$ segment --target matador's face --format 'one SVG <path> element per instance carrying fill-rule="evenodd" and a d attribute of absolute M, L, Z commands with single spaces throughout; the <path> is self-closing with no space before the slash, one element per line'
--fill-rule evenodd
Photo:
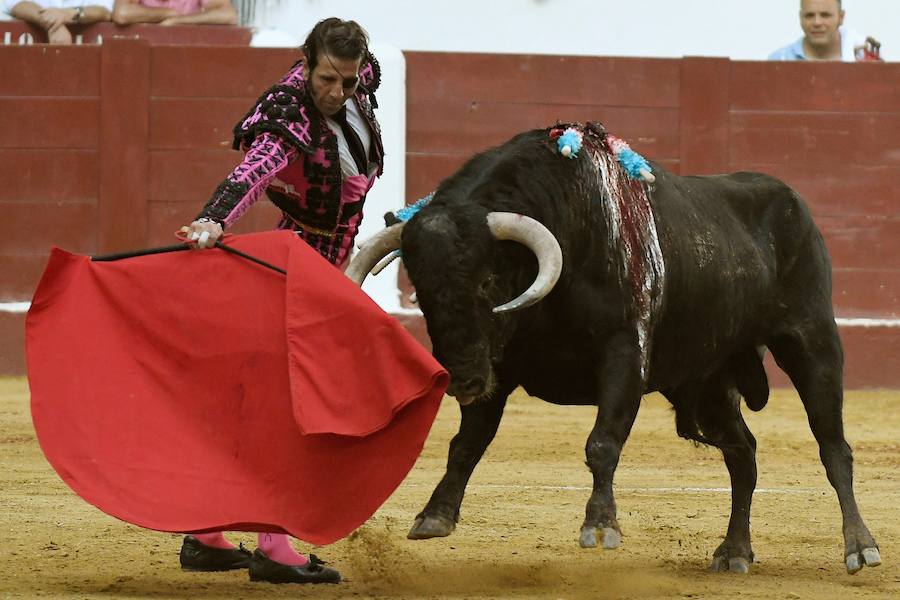
<path fill-rule="evenodd" d="M 326 116 L 331 116 L 338 112 L 344 104 L 356 91 L 359 84 L 359 71 L 361 67 L 362 59 L 343 59 L 332 56 L 324 52 L 320 52 L 317 59 L 317 64 L 311 73 L 305 66 L 305 75 L 310 86 L 315 106 Z"/>

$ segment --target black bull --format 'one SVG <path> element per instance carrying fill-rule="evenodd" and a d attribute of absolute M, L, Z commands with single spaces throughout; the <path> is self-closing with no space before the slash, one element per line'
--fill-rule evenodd
<path fill-rule="evenodd" d="M 711 569 L 747 572 L 753 559 L 749 520 L 751 500 L 757 479 L 754 438 L 741 415 L 740 398 L 756 411 L 764 406 L 770 391 L 760 357 L 766 347 L 799 391 L 830 482 L 837 493 L 843 515 L 846 566 L 850 573 L 881 563 L 877 545 L 860 516 L 852 487 L 852 456 L 842 428 L 842 350 L 832 310 L 830 261 L 823 240 L 801 198 L 783 182 L 762 174 L 749 173 L 704 177 L 678 177 L 653 164 L 657 180 L 648 193 L 665 267 L 645 361 L 637 328 L 633 289 L 610 243 L 610 219 L 603 207 L 609 195 L 598 178 L 597 165 L 583 155 L 572 161 L 559 155 L 546 130 L 534 130 L 475 157 L 439 186 L 432 201 L 410 220 L 387 229 L 364 247 L 347 272 L 360 281 L 378 261 L 398 244 L 427 324 L 436 357 L 452 374 L 450 391 L 462 404 L 461 426 L 450 446 L 447 471 L 408 535 L 415 539 L 449 535 L 455 527 L 467 481 L 496 433 L 508 395 L 520 384 L 530 394 L 556 404 L 597 405 L 598 414 L 584 451 L 594 482 L 580 536 L 582 546 L 614 547 L 621 541 L 612 484 L 621 451 L 635 419 L 642 394 L 658 390 L 674 405 L 678 435 L 721 449 L 732 484 L 732 510 L 725 538 L 715 551 Z M 497 239 L 488 224 L 490 214 L 524 214 L 544 225 L 558 242 L 563 261 L 559 279 L 539 302 L 532 297 L 515 311 L 493 310 L 542 277 L 533 247 Z"/>

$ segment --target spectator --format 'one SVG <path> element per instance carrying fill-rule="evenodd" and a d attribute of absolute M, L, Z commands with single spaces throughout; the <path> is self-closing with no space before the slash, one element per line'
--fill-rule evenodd
<path fill-rule="evenodd" d="M 73 37 L 68 26 L 75 25 L 84 25 L 104 21 L 109 21 L 111 17 L 112 0 L 4 0 L 4 10 L 13 17 L 33 24 L 43 29 L 47 34 L 49 44 L 57 44 L 66 45 L 73 43 Z"/>
<path fill-rule="evenodd" d="M 866 38 L 843 26 L 845 14 L 842 5 L 842 0 L 801 0 L 800 23 L 805 36 L 791 44 L 777 50 L 769 55 L 769 60 L 793 61 L 800 60 L 818 60 L 851 62 L 856 61 L 879 60 L 880 44 L 872 38 Z"/>
<path fill-rule="evenodd" d="M 380 132 L 373 110 L 376 105 L 374 94 L 381 78 L 377 62 L 369 52 L 367 34 L 356 22 L 330 18 L 317 23 L 302 46 L 303 56 L 276 85 L 268 89 L 235 129 L 235 145 L 246 151 L 242 162 L 221 183 L 193 222 L 183 227 L 180 233 L 197 248 L 210 248 L 241 215 L 265 194 L 283 213 L 277 228 L 293 231 L 334 266 L 341 267 L 349 257 L 362 215 L 365 198 L 376 177 L 381 175 L 384 155 Z M 284 533 L 259 533 L 257 550 L 252 554 L 241 548 L 235 548 L 220 532 L 190 535 L 184 539 L 180 558 L 183 569 L 213 571 L 248 568 L 251 580 L 305 583 L 336 583 L 341 580 L 338 571 L 325 567 L 311 554 L 309 559 L 297 553 Z"/>
<path fill-rule="evenodd" d="M 165 26 L 174 25 L 196 25 L 200 24 L 223 25 L 237 25 L 237 13 L 231 0 L 115 0 L 112 19 L 118 25 L 128 25 L 142 23 L 154 23 Z"/>

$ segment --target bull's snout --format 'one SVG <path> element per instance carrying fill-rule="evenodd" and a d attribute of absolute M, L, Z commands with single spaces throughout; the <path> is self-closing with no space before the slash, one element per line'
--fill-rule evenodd
<path fill-rule="evenodd" d="M 457 398 L 462 402 L 463 398 L 473 399 L 485 393 L 486 389 L 486 381 L 484 377 L 476 376 L 469 379 L 463 380 L 453 380 L 448 388 L 447 393 Z"/>

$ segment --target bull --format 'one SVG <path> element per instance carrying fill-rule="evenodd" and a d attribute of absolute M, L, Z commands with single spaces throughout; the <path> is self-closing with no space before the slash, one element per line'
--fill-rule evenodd
<path fill-rule="evenodd" d="M 801 197 L 783 182 L 763 174 L 745 172 L 713 176 L 677 176 L 650 162 L 654 183 L 629 178 L 611 150 L 611 138 L 599 124 L 573 125 L 584 144 L 580 152 L 559 152 L 559 127 L 529 131 L 476 156 L 439 185 L 431 201 L 407 222 L 393 224 L 363 246 L 346 273 L 359 283 L 389 252 L 400 249 L 433 345 L 433 354 L 451 373 L 450 393 L 461 404 L 461 424 L 450 445 L 446 472 L 409 532 L 411 540 L 447 536 L 455 529 L 467 481 L 498 429 L 508 395 L 519 385 L 531 395 L 559 405 L 596 405 L 597 417 L 584 449 L 594 481 L 579 539 L 581 547 L 616 548 L 622 541 L 613 489 L 613 476 L 645 392 L 659 391 L 673 404 L 678 435 L 720 449 L 731 479 L 732 509 L 724 539 L 714 552 L 710 570 L 748 572 L 754 557 L 750 533 L 750 507 L 757 480 L 756 441 L 741 415 L 741 398 L 753 411 L 764 408 L 770 387 L 761 360 L 766 348 L 799 392 L 828 477 L 837 494 L 843 516 L 844 556 L 848 573 L 882 562 L 877 544 L 860 515 L 852 488 L 852 453 L 843 433 L 842 349 L 832 309 L 830 260 L 823 239 Z"/>

